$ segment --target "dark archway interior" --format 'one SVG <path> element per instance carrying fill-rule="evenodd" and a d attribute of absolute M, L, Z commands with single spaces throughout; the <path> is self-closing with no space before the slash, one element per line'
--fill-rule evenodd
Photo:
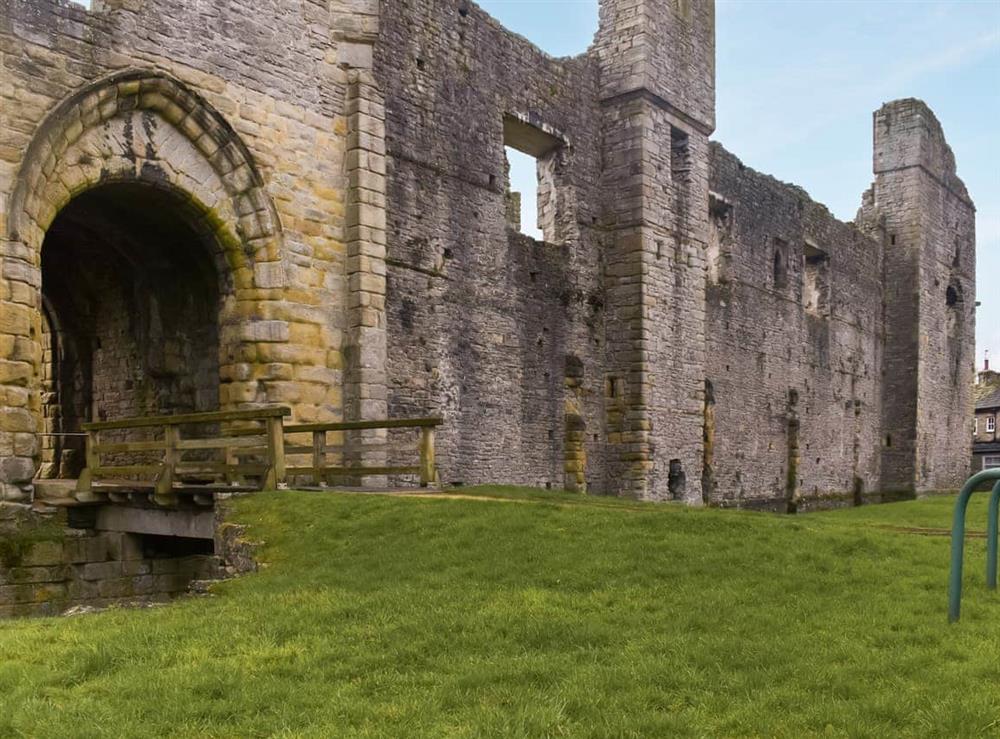
<path fill-rule="evenodd" d="M 82 438 L 56 434 L 78 432 L 82 422 L 132 416 L 213 410 L 219 405 L 219 332 L 220 281 L 214 240 L 199 230 L 188 208 L 169 193 L 145 185 L 113 184 L 94 189 L 75 198 L 59 213 L 47 233 L 42 250 L 42 288 L 45 331 L 42 388 L 45 431 L 56 435 L 43 437 L 41 477 L 75 477 L 83 465 Z"/>

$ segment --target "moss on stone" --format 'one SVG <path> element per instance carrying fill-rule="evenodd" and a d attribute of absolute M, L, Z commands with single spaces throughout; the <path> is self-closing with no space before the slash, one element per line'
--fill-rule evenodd
<path fill-rule="evenodd" d="M 41 543 L 61 541 L 63 537 L 62 529 L 57 522 L 49 520 L 27 520 L 20 523 L 16 529 L 3 531 L 0 535 L 0 567 L 7 569 L 18 567 L 35 546 Z"/>

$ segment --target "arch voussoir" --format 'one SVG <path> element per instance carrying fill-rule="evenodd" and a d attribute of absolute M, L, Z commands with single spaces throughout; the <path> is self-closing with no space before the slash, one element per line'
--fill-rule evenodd
<path fill-rule="evenodd" d="M 100 80 L 62 102 L 47 116 L 29 149 L 19 174 L 12 198 L 11 232 L 16 237 L 22 213 L 43 227 L 50 212 L 40 213 L 40 203 L 31 197 L 53 173 L 66 153 L 87 131 L 135 111 L 154 113 L 183 134 L 205 158 L 214 170 L 233 201 L 249 194 L 254 206 L 256 227 L 242 229 L 254 237 L 261 233 L 280 240 L 280 223 L 273 205 L 263 189 L 263 180 L 248 150 L 225 120 L 200 97 L 177 80 L 160 72 L 148 70 L 128 70 Z"/>

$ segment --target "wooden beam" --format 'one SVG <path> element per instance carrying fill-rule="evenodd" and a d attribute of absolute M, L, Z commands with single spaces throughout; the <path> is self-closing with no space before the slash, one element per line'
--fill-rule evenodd
<path fill-rule="evenodd" d="M 421 466 L 368 467 L 364 466 L 340 467 L 322 467 L 318 468 L 324 475 L 335 476 L 364 476 L 410 474 L 417 474 L 421 473 Z M 311 467 L 288 467 L 286 471 L 288 476 L 305 475 L 315 475 L 317 468 Z"/>
<path fill-rule="evenodd" d="M 97 454 L 125 452 L 161 451 L 166 448 L 164 441 L 135 441 L 133 442 L 126 442 L 95 444 L 94 449 Z"/>
<path fill-rule="evenodd" d="M 271 469 L 271 465 L 264 463 L 247 463 L 231 465 L 225 462 L 200 461 L 193 460 L 177 462 L 174 466 L 174 479 L 184 476 L 196 476 L 202 474 L 264 475 Z"/>
<path fill-rule="evenodd" d="M 239 438 L 225 437 L 219 437 L 199 439 L 188 439 L 179 441 L 176 448 L 180 450 L 191 450 L 216 449 L 265 447 L 266 443 L 263 432 L 258 437 L 248 436 Z"/>
<path fill-rule="evenodd" d="M 104 475 L 111 476 L 153 474 L 159 473 L 162 468 L 162 464 L 144 464 L 141 465 L 98 466 L 92 469 L 92 474 L 99 477 Z"/>
<path fill-rule="evenodd" d="M 442 424 L 442 419 L 438 417 L 427 417 L 429 418 L 395 419 L 326 423 L 302 424 L 285 426 L 285 433 L 293 433 L 374 429 L 435 427 Z"/>
<path fill-rule="evenodd" d="M 91 431 L 147 427 L 168 426 L 166 427 L 188 424 L 216 423 L 249 420 L 260 420 L 280 418 L 290 415 L 291 409 L 281 406 L 274 406 L 262 408 L 228 411 L 170 415 L 126 418 L 114 421 L 84 423 L 81 426 L 84 431 Z"/>

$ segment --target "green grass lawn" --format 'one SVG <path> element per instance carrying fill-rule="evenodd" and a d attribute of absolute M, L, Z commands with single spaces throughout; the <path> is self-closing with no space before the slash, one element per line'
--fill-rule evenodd
<path fill-rule="evenodd" d="M 238 501 L 238 515 L 265 544 L 265 571 L 214 587 L 215 597 L 190 599 L 156 610 L 119 610 L 73 618 L 8 622 L 0 625 L 0 736 L 62 737 L 93 736 L 483 736 L 976 736 L 1000 734 L 1000 595 L 984 589 L 984 541 L 969 540 L 962 622 L 950 628 L 946 621 L 947 537 L 921 536 L 890 527 L 948 527 L 953 499 L 943 498 L 792 517 L 734 511 L 702 510 L 512 489 L 484 488 L 464 492 L 490 500 L 430 499 L 306 493 L 263 494 Z M 970 528 L 984 530 L 985 506 L 981 499 L 970 510 Z"/>

